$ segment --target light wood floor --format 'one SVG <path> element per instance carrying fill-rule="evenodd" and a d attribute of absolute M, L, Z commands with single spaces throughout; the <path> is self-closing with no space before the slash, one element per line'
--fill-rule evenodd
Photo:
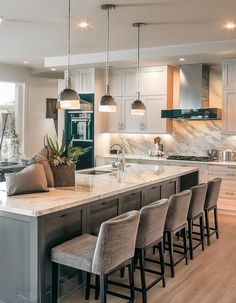
<path fill-rule="evenodd" d="M 207 247 L 203 253 L 199 248 L 194 252 L 195 257 L 194 260 L 190 261 L 188 267 L 181 263 L 176 268 L 176 277 L 171 279 L 168 267 L 166 274 L 166 288 L 162 288 L 160 283 L 148 291 L 148 303 L 236 303 L 236 216 L 219 215 L 220 231 L 220 240 L 213 239 L 211 247 Z M 91 300 L 85 301 L 83 292 L 72 295 L 62 300 L 61 303 L 95 303 L 93 290 L 91 293 Z M 124 300 L 108 296 L 108 303 L 114 303 L 125 302 Z M 135 302 L 141 302 L 140 298 L 140 294 L 137 294 Z M 136 275 L 135 279 L 139 281 L 139 271 L 136 271 Z"/>

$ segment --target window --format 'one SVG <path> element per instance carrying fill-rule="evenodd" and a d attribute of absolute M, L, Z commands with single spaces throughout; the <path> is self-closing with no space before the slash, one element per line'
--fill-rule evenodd
<path fill-rule="evenodd" d="M 4 82 L 0 82 L 0 135 L 1 139 L 0 141 L 1 161 L 14 161 L 18 160 L 20 153 L 19 127 L 17 119 L 18 117 L 17 83 Z"/>

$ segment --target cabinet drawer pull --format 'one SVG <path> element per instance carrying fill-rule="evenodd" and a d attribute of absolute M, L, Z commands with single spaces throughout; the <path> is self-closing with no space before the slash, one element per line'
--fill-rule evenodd
<path fill-rule="evenodd" d="M 231 166 L 226 167 L 229 169 L 236 169 L 236 165 L 235 167 Z"/>
<path fill-rule="evenodd" d="M 235 174 L 225 174 L 228 176 L 235 176 Z"/>
<path fill-rule="evenodd" d="M 231 192 L 225 192 L 226 195 L 230 195 L 233 196 L 235 194 Z"/>
<path fill-rule="evenodd" d="M 61 217 L 59 218 L 63 218 L 69 215 L 67 214 L 63 214 L 59 216 Z"/>

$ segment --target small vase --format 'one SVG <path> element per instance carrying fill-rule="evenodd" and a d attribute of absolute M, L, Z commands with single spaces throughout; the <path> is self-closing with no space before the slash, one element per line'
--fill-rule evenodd
<path fill-rule="evenodd" d="M 76 166 L 74 163 L 69 165 L 65 164 L 60 165 L 56 166 L 51 166 L 52 171 L 54 179 L 54 187 L 70 187 L 75 186 L 75 170 Z"/>

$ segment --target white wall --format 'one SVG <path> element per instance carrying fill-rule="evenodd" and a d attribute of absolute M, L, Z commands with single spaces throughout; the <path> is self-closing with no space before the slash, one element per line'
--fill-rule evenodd
<path fill-rule="evenodd" d="M 56 137 L 56 133 L 54 125 L 53 119 L 46 119 L 46 98 L 53 98 L 57 97 L 57 79 L 37 78 L 31 78 L 28 84 L 28 96 L 26 106 L 26 112 L 27 122 L 25 130 L 26 137 L 25 148 L 25 155 L 30 156 L 38 150 L 43 147 L 43 139 L 45 134 L 48 134 L 49 136 Z"/>

